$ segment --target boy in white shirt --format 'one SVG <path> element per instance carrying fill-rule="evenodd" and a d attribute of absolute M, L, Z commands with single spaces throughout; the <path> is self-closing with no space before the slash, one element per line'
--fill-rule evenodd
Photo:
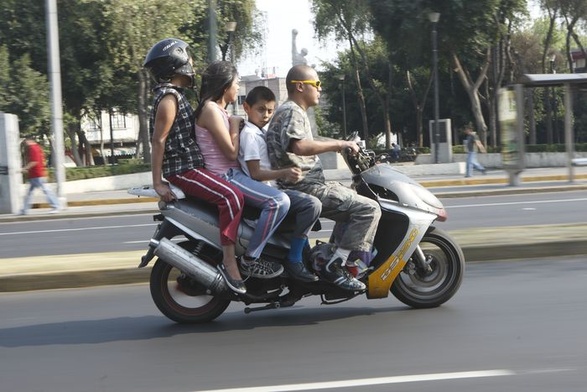
<path fill-rule="evenodd" d="M 283 179 L 289 182 L 297 182 L 302 176 L 302 171 L 296 167 L 273 170 L 270 163 L 266 145 L 264 128 L 270 120 L 275 109 L 276 99 L 274 94 L 269 88 L 262 86 L 257 86 L 248 93 L 244 103 L 244 108 L 248 118 L 244 123 L 244 127 L 240 133 L 240 145 L 238 158 L 242 171 L 255 180 L 270 183 L 278 179 Z M 319 199 L 311 195 L 296 190 L 287 189 L 283 190 L 289 197 L 291 203 L 289 213 L 295 215 L 295 225 L 287 261 L 284 264 L 284 268 L 291 277 L 300 281 L 309 282 L 317 281 L 318 277 L 307 269 L 302 261 L 303 250 L 308 241 L 308 234 L 320 216 L 322 205 Z"/>

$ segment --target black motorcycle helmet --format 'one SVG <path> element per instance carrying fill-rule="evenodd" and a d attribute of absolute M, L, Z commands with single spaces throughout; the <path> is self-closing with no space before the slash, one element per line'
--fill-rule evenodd
<path fill-rule="evenodd" d="M 176 38 L 168 38 L 158 42 L 152 46 L 147 54 L 143 65 L 149 72 L 156 82 L 160 83 L 169 81 L 176 74 L 189 76 L 192 81 L 192 86 L 195 73 L 190 61 L 191 57 L 189 50 L 189 45 L 185 42 Z"/>

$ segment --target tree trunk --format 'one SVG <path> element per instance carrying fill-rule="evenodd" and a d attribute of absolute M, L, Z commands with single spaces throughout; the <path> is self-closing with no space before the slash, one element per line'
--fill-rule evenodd
<path fill-rule="evenodd" d="M 106 167 L 107 163 L 104 151 L 104 130 L 101 113 L 99 113 L 98 116 L 99 120 L 100 136 L 100 155 L 102 159 L 102 165 Z"/>
<path fill-rule="evenodd" d="M 357 62 L 354 46 L 351 39 L 349 37 L 352 64 L 354 71 L 355 81 L 357 88 L 357 96 L 361 115 L 363 131 L 363 136 L 364 140 L 367 140 L 368 132 L 368 122 L 367 117 L 365 100 L 364 93 L 362 87 L 358 65 L 358 60 Z"/>
<path fill-rule="evenodd" d="M 79 122 L 72 122 L 66 127 L 66 131 L 71 141 L 71 150 L 75 162 L 77 167 L 84 166 L 78 150 L 77 146 L 78 146 L 76 133 L 79 128 Z"/>
<path fill-rule="evenodd" d="M 386 148 L 390 149 L 391 121 L 390 123 L 389 113 L 387 110 L 386 97 L 380 92 L 375 83 L 371 74 L 368 60 L 364 52 L 355 38 L 347 28 L 349 36 L 349 40 L 353 41 L 354 47 L 359 54 L 361 58 L 363 68 L 370 86 L 383 110 L 384 120 L 385 133 L 386 137 Z M 368 140 L 368 129 L 364 129 L 364 140 Z"/>
<path fill-rule="evenodd" d="M 416 142 L 418 147 L 423 147 L 423 114 L 428 94 L 431 88 L 433 82 L 433 78 L 432 74 L 430 75 L 427 87 L 424 92 L 420 100 L 419 100 L 416 92 L 413 86 L 410 71 L 407 71 L 406 74 L 407 82 L 410 93 L 416 114 Z"/>
<path fill-rule="evenodd" d="M 487 145 L 487 126 L 483 116 L 481 103 L 479 93 L 479 89 L 486 77 L 489 66 L 489 52 L 486 60 L 474 83 L 468 75 L 468 73 L 461 64 L 455 52 L 454 51 L 451 53 L 457 74 L 469 98 L 471 106 L 471 110 L 476 124 L 476 129 L 483 144 Z"/>
<path fill-rule="evenodd" d="M 85 162 L 85 166 L 93 166 L 94 164 L 92 153 L 92 149 L 91 145 L 87 139 L 84 131 L 82 131 L 79 127 L 76 133 L 77 133 L 78 136 L 79 144 L 84 155 L 83 163 L 84 162 Z"/>

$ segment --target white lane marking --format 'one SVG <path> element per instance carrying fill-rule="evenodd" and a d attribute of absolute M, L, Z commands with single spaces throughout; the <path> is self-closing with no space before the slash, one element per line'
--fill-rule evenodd
<path fill-rule="evenodd" d="M 26 234 L 56 233 L 57 232 L 72 232 L 76 231 L 97 230 L 102 230 L 126 228 L 135 227 L 139 227 L 152 226 L 156 224 L 152 223 L 149 224 L 124 225 L 116 226 L 111 226 L 89 227 L 80 228 L 58 229 L 44 230 L 28 231 L 14 232 L 4 233 L 0 233 L 0 236 L 23 235 Z"/>
<path fill-rule="evenodd" d="M 551 200 L 528 201 L 510 202 L 494 203 L 490 203 L 470 204 L 464 205 L 444 206 L 448 209 L 453 208 L 472 208 L 483 207 L 498 206 L 517 205 L 524 204 L 522 205 L 537 204 L 557 203 L 566 202 L 580 202 L 587 201 L 587 198 L 580 198 L 578 199 Z"/>
<path fill-rule="evenodd" d="M 363 386 L 393 384 L 404 383 L 430 381 L 451 380 L 473 378 L 508 376 L 517 374 L 511 370 L 499 369 L 496 370 L 474 371 L 464 372 L 442 373 L 399 376 L 371 378 L 351 380 L 295 384 L 291 384 L 237 388 L 206 390 L 193 391 L 196 392 L 278 392 L 301 391 L 327 389 L 346 388 Z"/>

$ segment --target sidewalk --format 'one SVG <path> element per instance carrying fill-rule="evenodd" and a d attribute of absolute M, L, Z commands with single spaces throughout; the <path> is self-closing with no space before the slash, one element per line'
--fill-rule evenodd
<path fill-rule="evenodd" d="M 98 285 L 136 283 L 148 281 L 150 267 L 139 270 L 137 266 L 144 251 L 54 256 L 8 259 L 0 259 L 0 292 L 79 287 Z M 586 224 L 505 227 L 471 230 L 458 230 L 449 232 L 463 249 L 467 261 L 477 261 L 587 254 L 587 222 Z M 457 175 L 412 177 L 431 190 L 440 198 L 467 196 L 583 190 L 587 189 L 587 167 L 575 167 L 574 180 L 571 184 L 567 178 L 568 170 L 564 168 L 529 169 L 522 173 L 520 186 L 508 186 L 508 175 L 502 171 L 494 171 L 467 179 Z M 140 198 L 130 195 L 124 189 L 111 191 L 91 192 L 67 195 L 68 208 L 55 215 L 48 214 L 49 208 L 40 193 L 35 196 L 35 206 L 27 216 L 20 216 L 8 214 L 0 215 L 0 223 L 45 219 L 62 219 L 106 215 L 141 213 L 155 213 L 157 209 L 156 199 Z M 344 182 L 348 181 L 348 171 L 338 170 L 327 173 L 329 179 Z"/>

